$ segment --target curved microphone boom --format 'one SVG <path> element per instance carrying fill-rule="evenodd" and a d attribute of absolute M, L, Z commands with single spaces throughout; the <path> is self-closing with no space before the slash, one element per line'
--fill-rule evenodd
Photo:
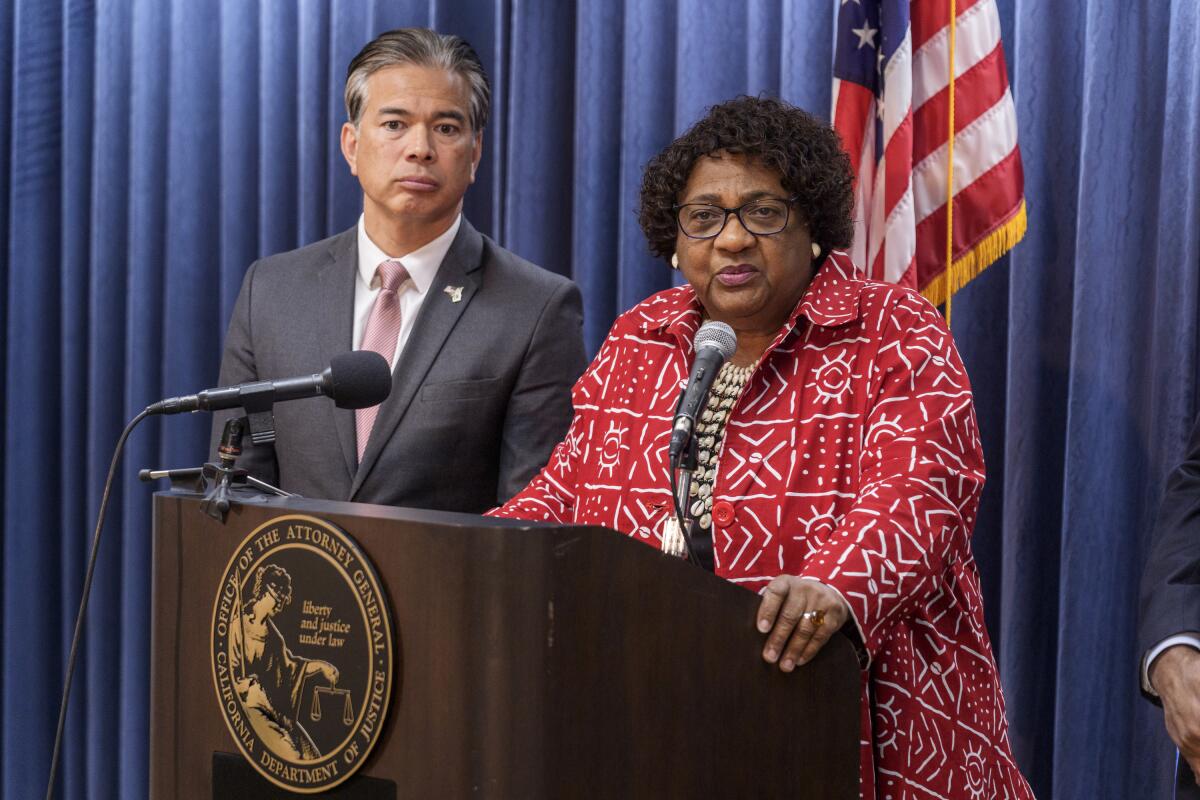
<path fill-rule="evenodd" d="M 212 411 L 241 407 L 249 411 L 262 410 L 277 402 L 320 396 L 329 396 L 339 408 L 358 409 L 378 405 L 389 396 L 392 383 L 391 371 L 384 357 L 374 351 L 360 350 L 340 354 L 332 358 L 330 366 L 322 372 L 291 378 L 243 383 L 235 386 L 210 389 L 194 394 L 164 399 L 147 407 L 148 414 L 171 414 L 199 411 Z"/>
<path fill-rule="evenodd" d="M 675 413 L 669 448 L 669 458 L 672 469 L 678 464 L 691 438 L 696 419 L 717 375 L 725 361 L 736 352 L 736 335 L 730 326 L 722 322 L 710 321 L 700 327 L 694 338 L 695 358 L 687 383 Z"/>

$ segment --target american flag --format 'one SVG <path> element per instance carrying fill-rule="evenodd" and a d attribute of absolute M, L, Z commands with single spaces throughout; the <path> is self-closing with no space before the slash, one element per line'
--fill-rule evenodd
<path fill-rule="evenodd" d="M 1023 179 L 1014 103 L 1008 85 L 998 12 L 992 0 L 839 0 L 833 88 L 833 120 L 854 167 L 856 235 L 850 255 L 869 277 L 920 289 L 934 303 L 940 303 L 1020 240 L 1026 225 Z M 949 180 L 953 180 L 953 252 L 947 252 L 947 196 Z M 952 160 L 948 138 L 952 112 L 955 131 Z M 953 103 L 950 88 L 950 64 L 954 64 Z"/>

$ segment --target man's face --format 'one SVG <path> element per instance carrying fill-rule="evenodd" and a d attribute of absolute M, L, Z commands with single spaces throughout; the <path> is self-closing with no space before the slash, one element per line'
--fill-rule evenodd
<path fill-rule="evenodd" d="M 369 226 L 401 225 L 409 229 L 429 226 L 431 238 L 447 228 L 461 208 L 462 199 L 475 174 L 481 156 L 482 134 L 471 130 L 469 119 L 470 97 L 468 83 L 458 75 L 442 69 L 411 65 L 383 67 L 368 77 L 366 99 L 358 127 L 346 122 L 341 133 L 342 150 L 353 174 L 358 177 L 364 193 L 364 213 Z"/>

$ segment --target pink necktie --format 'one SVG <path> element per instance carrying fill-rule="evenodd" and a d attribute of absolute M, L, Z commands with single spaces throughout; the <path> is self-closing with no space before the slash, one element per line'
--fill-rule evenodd
<path fill-rule="evenodd" d="M 370 313 L 364 334 L 361 349 L 376 352 L 383 356 L 392 368 L 401 324 L 400 306 L 397 291 L 409 276 L 401 262 L 390 260 L 381 263 L 377 269 L 381 288 Z M 358 459 L 360 464 L 377 415 L 379 405 L 356 411 L 356 434 Z"/>

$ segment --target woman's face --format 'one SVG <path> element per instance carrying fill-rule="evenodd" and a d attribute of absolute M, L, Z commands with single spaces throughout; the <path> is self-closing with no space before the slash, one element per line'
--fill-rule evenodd
<path fill-rule="evenodd" d="M 801 298 L 813 275 L 810 233 L 791 207 L 786 228 L 774 235 L 755 235 L 746 230 L 736 215 L 730 214 L 720 234 L 710 239 L 691 239 L 678 230 L 675 244 L 680 269 L 697 294 L 709 317 L 730 325 L 736 331 L 767 335 L 777 332 Z M 677 203 L 702 203 L 734 209 L 752 201 L 769 198 L 788 199 L 778 173 L 752 157 L 721 151 L 698 159 Z"/>

